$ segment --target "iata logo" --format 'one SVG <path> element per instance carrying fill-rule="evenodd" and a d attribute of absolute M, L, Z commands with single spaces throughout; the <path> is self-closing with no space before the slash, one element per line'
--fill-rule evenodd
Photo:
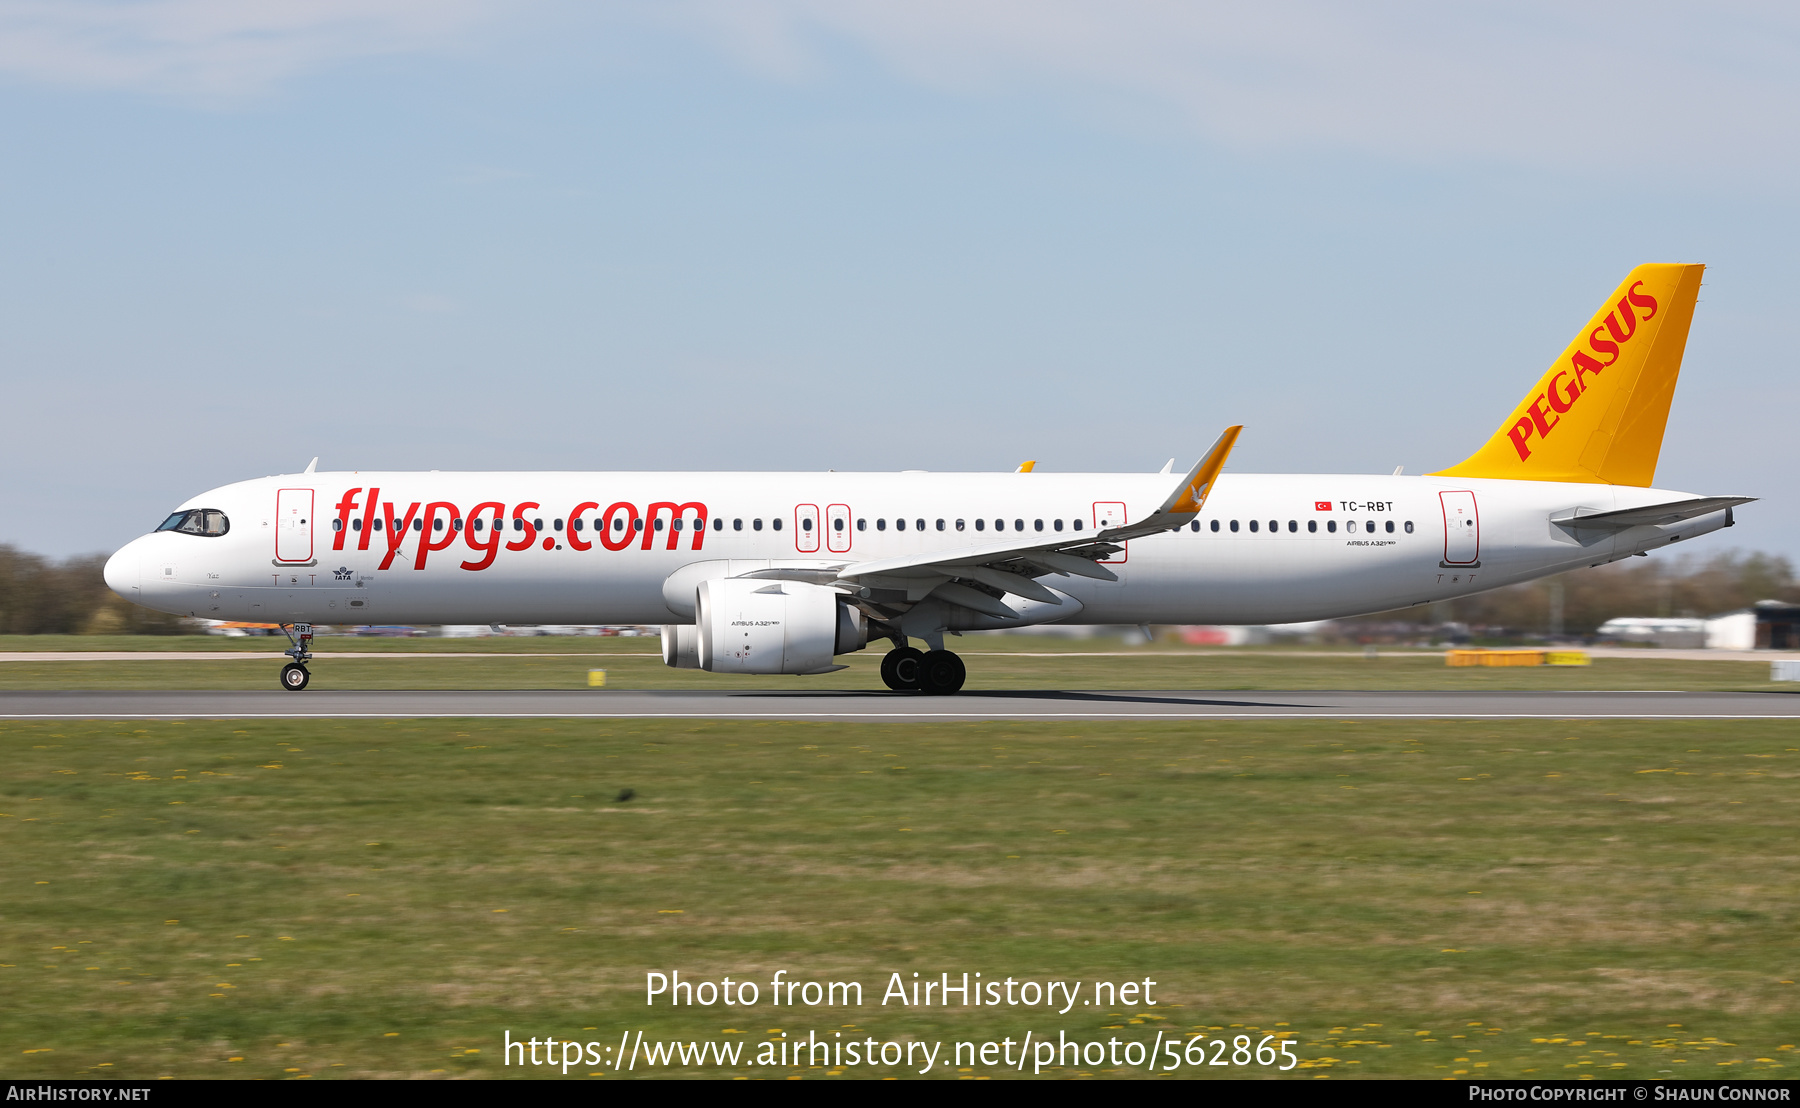
<path fill-rule="evenodd" d="M 1532 454 L 1526 442 L 1534 435 L 1540 440 L 1547 438 L 1589 387 L 1588 375 L 1596 376 L 1619 360 L 1623 346 L 1634 337 L 1639 322 L 1648 322 L 1658 311 L 1658 303 L 1651 295 L 1638 293 L 1643 281 L 1633 283 L 1614 311 L 1609 311 L 1602 326 L 1594 328 L 1587 338 L 1588 350 L 1575 350 L 1570 359 L 1570 366 L 1558 369 L 1546 390 L 1531 401 L 1527 416 L 1521 417 L 1508 433 L 1522 462 Z M 1633 312 L 1633 307 L 1646 309 L 1641 319 Z"/>
<path fill-rule="evenodd" d="M 333 571 L 334 578 L 339 581 L 347 581 L 351 579 L 352 575 L 352 571 L 347 567 L 340 567 Z"/>

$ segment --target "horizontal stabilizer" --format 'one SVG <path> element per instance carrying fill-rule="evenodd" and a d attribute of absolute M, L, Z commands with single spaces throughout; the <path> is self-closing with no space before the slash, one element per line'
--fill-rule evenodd
<path fill-rule="evenodd" d="M 1726 496 L 1697 498 L 1650 506 L 1589 514 L 1578 514 L 1580 509 L 1552 516 L 1552 522 L 1564 527 L 1571 527 L 1619 530 L 1640 526 L 1661 526 L 1728 509 L 1758 499 L 1752 497 Z"/>

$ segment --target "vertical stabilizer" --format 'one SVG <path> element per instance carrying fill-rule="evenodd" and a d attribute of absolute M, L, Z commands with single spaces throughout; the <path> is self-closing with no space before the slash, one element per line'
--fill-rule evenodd
<path fill-rule="evenodd" d="M 1647 487 L 1652 484 L 1704 266 L 1696 264 L 1648 264 L 1634 269 L 1481 449 L 1461 463 L 1434 475 L 1463 477 L 1603 483 Z"/>

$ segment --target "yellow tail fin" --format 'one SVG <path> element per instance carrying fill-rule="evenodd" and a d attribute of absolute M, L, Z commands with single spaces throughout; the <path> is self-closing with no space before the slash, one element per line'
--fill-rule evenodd
<path fill-rule="evenodd" d="M 1647 487 L 1652 483 L 1704 266 L 1652 263 L 1635 268 L 1482 448 L 1463 462 L 1433 476 L 1602 483 Z"/>

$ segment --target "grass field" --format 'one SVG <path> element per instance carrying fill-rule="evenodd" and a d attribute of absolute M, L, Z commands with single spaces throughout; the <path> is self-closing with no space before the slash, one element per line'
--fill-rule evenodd
<path fill-rule="evenodd" d="M 1388 651 L 1369 659 L 1358 650 L 1183 650 L 1166 646 L 1130 649 L 1113 639 L 1074 640 L 1016 636 L 968 636 L 955 643 L 968 662 L 970 689 L 1315 689 L 1570 690 L 1593 689 L 1796 691 L 1794 683 L 1770 684 L 1767 662 L 1667 660 L 1655 657 L 1597 658 L 1587 667 L 1449 668 L 1439 652 Z M 835 659 L 847 670 L 814 677 L 741 677 L 672 669 L 661 664 L 659 639 L 580 637 L 385 640 L 348 638 L 318 639 L 318 651 L 367 654 L 371 657 L 323 657 L 312 663 L 315 689 L 570 689 L 587 687 L 589 669 L 605 669 L 609 688 L 672 689 L 879 689 L 880 645 Z M 0 651 L 140 650 L 146 661 L 0 661 L 0 689 L 274 689 L 281 660 L 268 656 L 283 640 L 206 637 L 2 636 Z M 244 652 L 242 660 L 148 660 L 168 650 Z M 423 653 L 470 654 L 469 658 L 410 656 Z"/>
<path fill-rule="evenodd" d="M 977 1041 L 1065 1031 L 1078 1038 L 1278 1033 L 1299 1040 L 1297 1076 L 1790 1076 L 1800 1018 L 1800 729 L 1784 723 L 1349 723 L 872 725 L 351 721 L 316 723 L 0 724 L 7 769 L 0 787 L 0 1037 L 9 1076 L 501 1076 L 501 1034 L 616 1042 L 622 1032 L 761 1042 L 783 1032 Z M 1156 982 L 1157 1005 L 1055 1013 L 1004 1008 L 913 1011 L 877 1002 L 890 972 Z M 843 1008 L 645 1008 L 644 973 L 678 969 L 689 978 L 860 980 L 867 1003 Z"/>

